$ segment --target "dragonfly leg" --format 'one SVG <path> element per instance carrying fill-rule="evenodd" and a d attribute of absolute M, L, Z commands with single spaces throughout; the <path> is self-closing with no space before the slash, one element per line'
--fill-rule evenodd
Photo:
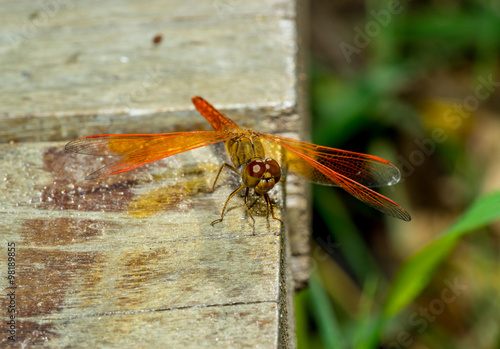
<path fill-rule="evenodd" d="M 271 212 L 273 220 L 274 219 L 279 221 L 283 224 L 284 223 L 282 219 L 276 217 L 274 213 L 274 210 L 272 205 L 271 200 L 268 194 L 266 193 L 264 193 L 264 197 L 266 202 L 267 208 L 267 213 L 266 217 L 268 220 L 269 214 L 269 209 Z"/>
<path fill-rule="evenodd" d="M 214 191 L 216 183 L 224 167 L 227 167 L 238 174 L 239 174 L 238 170 L 234 167 L 226 163 L 223 163 L 223 164 L 220 168 L 214 181 L 211 189 L 201 188 L 198 189 L 198 192 L 208 192 L 212 193 Z"/>
<path fill-rule="evenodd" d="M 248 214 L 252 220 L 253 221 L 253 225 L 255 225 L 255 220 L 250 212 L 250 211 L 247 204 L 247 200 L 249 192 L 249 188 L 247 187 L 246 189 L 244 201 L 245 203 L 246 210 Z"/>
<path fill-rule="evenodd" d="M 212 226 L 217 223 L 221 222 L 223 219 L 223 215 L 225 211 L 228 201 L 238 192 L 245 187 L 245 185 L 241 185 L 241 186 L 232 192 L 228 197 L 223 207 L 223 208 L 220 219 L 217 219 L 212 222 L 211 221 Z M 215 183 L 214 184 L 215 186 Z"/>
<path fill-rule="evenodd" d="M 253 207 L 259 200 L 260 195 L 256 193 L 256 199 L 249 205 L 249 209 L 253 208 Z"/>

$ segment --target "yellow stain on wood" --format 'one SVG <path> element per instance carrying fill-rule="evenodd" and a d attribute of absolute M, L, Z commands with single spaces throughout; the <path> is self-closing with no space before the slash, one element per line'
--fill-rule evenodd
<path fill-rule="evenodd" d="M 191 196 L 197 195 L 199 189 L 206 188 L 206 179 L 199 177 L 193 177 L 173 185 L 169 185 L 154 190 L 146 194 L 134 197 L 130 202 L 127 210 L 133 217 L 142 218 L 154 215 L 154 214 L 165 210 L 176 209 L 181 202 L 188 197 Z"/>

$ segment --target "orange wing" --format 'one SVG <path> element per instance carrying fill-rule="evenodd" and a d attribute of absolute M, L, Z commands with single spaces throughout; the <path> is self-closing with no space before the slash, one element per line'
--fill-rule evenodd
<path fill-rule="evenodd" d="M 288 138 L 261 133 L 260 136 L 275 145 L 279 145 L 284 150 L 285 164 L 291 170 L 311 181 L 318 184 L 339 186 L 355 197 L 385 214 L 407 221 L 411 220 L 410 215 L 401 207 L 393 201 L 366 187 L 371 187 L 396 184 L 400 178 L 399 170 L 393 164 L 379 157 L 320 146 L 313 144 Z"/>
<path fill-rule="evenodd" d="M 127 171 L 144 165 L 173 155 L 230 139 L 235 136 L 227 132 L 213 131 L 195 131 L 191 132 L 183 132 L 160 134 L 133 134 L 99 135 L 90 136 L 77 139 L 70 142 L 65 147 L 66 151 L 83 154 L 102 156 L 120 156 L 121 159 L 101 168 L 87 176 L 86 179 L 93 179 L 100 178 Z"/>
<path fill-rule="evenodd" d="M 275 152 L 280 151 L 283 147 L 288 150 L 285 161 L 289 168 L 300 174 L 311 182 L 323 185 L 328 185 L 337 186 L 338 183 L 315 167 L 304 161 L 303 157 L 298 157 L 297 153 L 303 154 L 306 157 L 314 160 L 339 174 L 347 177 L 362 185 L 369 187 L 374 187 L 392 185 L 398 183 L 400 179 L 400 173 L 397 167 L 388 161 L 382 158 L 370 155 L 321 146 L 314 144 L 283 137 L 261 133 L 259 135 L 275 144 L 279 144 L 279 147 L 271 145 Z"/>
<path fill-rule="evenodd" d="M 192 101 L 199 113 L 209 121 L 216 131 L 223 130 L 239 129 L 239 127 L 231 120 L 228 117 L 221 113 L 209 103 L 201 97 L 193 97 Z"/>

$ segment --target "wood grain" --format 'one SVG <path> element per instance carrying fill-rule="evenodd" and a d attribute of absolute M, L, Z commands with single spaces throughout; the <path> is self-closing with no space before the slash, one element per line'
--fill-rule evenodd
<path fill-rule="evenodd" d="M 49 0 L 42 2 L 0 0 L 3 10 L 0 16 L 0 64 L 2 71 L 0 93 L 0 172 L 1 270 L 7 269 L 7 242 L 16 243 L 16 285 L 17 325 L 16 342 L 0 337 L 0 346 L 38 345 L 57 348 L 84 345 L 90 347 L 262 347 L 294 347 L 292 264 L 302 271 L 300 285 L 307 280 L 308 216 L 305 186 L 290 183 L 291 211 L 283 212 L 285 198 L 281 184 L 271 192 L 279 217 L 291 216 L 302 237 L 290 239 L 296 251 L 290 250 L 287 229 L 274 220 L 266 221 L 264 205 L 259 201 L 251 208 L 257 224 L 253 228 L 240 196 L 232 199 L 222 222 L 213 227 L 209 223 L 218 217 L 227 196 L 237 187 L 240 179 L 226 172 L 212 194 L 198 193 L 198 188 L 209 188 L 224 158 L 223 148 L 217 146 L 191 151 L 135 170 L 96 181 L 83 181 L 84 177 L 110 160 L 64 153 L 66 141 L 85 135 L 108 133 L 157 133 L 191 130 L 210 130 L 210 126 L 191 106 L 191 97 L 200 94 L 240 125 L 262 131 L 298 136 L 304 124 L 305 99 L 299 74 L 297 15 L 293 0 L 228 1 L 224 0 L 149 1 L 143 2 L 110 0 L 100 1 Z M 1 298 L 0 307 L 7 317 L 8 298 Z M 6 290 L 7 279 L 1 278 L 0 285 Z M 153 42 L 157 34 L 162 36 L 161 42 Z"/>
<path fill-rule="evenodd" d="M 284 0 L 247 2 L 219 0 L 199 1 L 172 1 L 150 0 L 142 3 L 115 0 L 78 2 L 67 0 L 52 0 L 54 10 L 44 9 L 39 3 L 25 0 L 13 3 L 5 1 L 9 14 L 2 23 L 4 34 L 1 38 L 0 64 L 4 73 L 0 87 L 0 104 L 3 110 L 0 114 L 0 141 L 39 141 L 68 139 L 112 129 L 117 133 L 137 133 L 151 133 L 171 132 L 177 127 L 191 128 L 204 124 L 201 119 L 188 118 L 185 111 L 191 109 L 191 97 L 198 94 L 222 108 L 243 109 L 254 109 L 245 119 L 262 116 L 262 110 L 275 110 L 274 116 L 286 109 L 291 110 L 295 102 L 294 26 L 292 2 Z M 164 37 L 158 46 L 151 41 L 158 32 Z M 232 114 L 237 123 L 241 123 L 243 114 Z"/>
<path fill-rule="evenodd" d="M 181 326 L 194 322 L 207 325 L 206 344 L 215 341 L 215 337 L 233 333 L 238 324 L 244 326 L 239 329 L 246 337 L 248 321 L 253 321 L 256 331 L 253 343 L 278 343 L 278 328 L 281 288 L 282 229 L 279 222 L 271 220 L 269 228 L 265 217 L 265 207 L 257 203 L 252 209 L 257 221 L 254 229 L 245 212 L 241 197 L 232 200 L 223 222 L 213 227 L 209 223 L 219 215 L 223 203 L 236 179 L 226 173 L 214 194 L 197 193 L 197 187 L 207 187 L 215 175 L 216 167 L 208 162 L 197 162 L 199 158 L 213 160 L 217 157 L 208 149 L 201 149 L 160 161 L 147 167 L 96 181 L 83 181 L 86 169 L 102 166 L 104 159 L 64 153 L 63 143 L 28 143 L 16 145 L 0 145 L 0 152 L 5 155 L 0 163 L 5 172 L 1 187 L 2 241 L 16 243 L 16 291 L 18 302 L 18 340 L 34 343 L 43 339 L 51 347 L 63 347 L 71 340 L 83 340 L 84 333 L 93 333 L 88 339 L 89 344 L 121 343 L 124 332 L 137 332 L 132 336 L 139 340 L 139 330 L 146 337 L 165 331 L 144 323 L 165 323 L 172 317 L 179 320 L 177 336 L 171 333 L 158 339 L 158 343 L 171 341 L 178 346 L 202 329 Z M 239 342 L 237 338 L 221 338 L 221 343 Z M 229 316 L 238 319 L 222 332 L 216 331 L 229 325 Z M 280 191 L 275 191 L 273 196 L 281 207 Z M 4 252 L 0 257 L 1 266 L 8 264 Z M 7 298 L 2 298 L 1 310 L 7 308 Z M 260 339 L 257 329 L 268 328 Z M 199 337 L 189 345 L 196 348 Z M 121 328 L 120 322 L 128 324 L 126 328 Z M 7 280 L 2 278 L 3 288 Z"/>

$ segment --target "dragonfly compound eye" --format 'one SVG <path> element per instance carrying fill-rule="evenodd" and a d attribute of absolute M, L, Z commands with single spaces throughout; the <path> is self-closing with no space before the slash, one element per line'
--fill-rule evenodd
<path fill-rule="evenodd" d="M 276 183 L 280 181 L 281 175 L 281 170 L 279 164 L 275 160 L 271 159 L 267 159 L 264 161 L 255 161 L 250 163 L 249 165 L 255 165 L 254 162 L 259 165 L 259 169 L 258 174 L 262 173 L 260 177 L 251 177 L 251 180 L 255 191 L 259 194 L 264 194 L 273 188 Z M 260 169 L 261 166 L 264 169 Z M 250 181 L 247 182 L 250 183 Z"/>
<path fill-rule="evenodd" d="M 256 159 L 249 162 L 245 167 L 242 173 L 242 179 L 246 186 L 251 188 L 255 188 L 258 193 L 262 192 L 264 193 L 271 189 L 277 181 L 279 181 L 281 175 L 281 171 L 279 165 L 275 160 L 269 159 L 264 160 Z"/>
<path fill-rule="evenodd" d="M 266 158 L 265 163 L 266 172 L 268 172 L 275 181 L 276 183 L 280 180 L 281 176 L 281 169 L 278 163 L 273 159 L 267 159 Z"/>
<path fill-rule="evenodd" d="M 260 160 L 254 160 L 247 165 L 247 171 L 250 176 L 255 178 L 259 178 L 260 179 L 266 170 L 267 165 L 264 161 Z"/>

